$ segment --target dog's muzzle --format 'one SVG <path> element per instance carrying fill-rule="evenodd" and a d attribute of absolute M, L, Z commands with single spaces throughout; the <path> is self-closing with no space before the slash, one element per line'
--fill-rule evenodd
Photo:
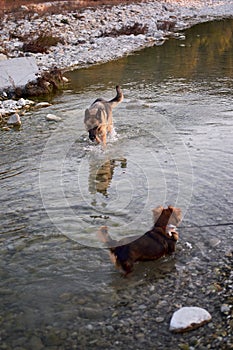
<path fill-rule="evenodd" d="M 89 130 L 89 138 L 93 143 L 96 139 L 96 135 L 98 127 L 97 125 L 95 128 L 94 126 L 94 128 Z"/>

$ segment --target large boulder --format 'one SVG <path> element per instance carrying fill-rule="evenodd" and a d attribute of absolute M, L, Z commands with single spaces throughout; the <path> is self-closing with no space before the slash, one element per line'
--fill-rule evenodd
<path fill-rule="evenodd" d="M 13 91 L 17 88 L 24 88 L 29 82 L 36 81 L 39 73 L 39 70 L 35 58 L 31 57 L 23 57 L 19 58 L 15 58 L 0 61 L 0 72 L 1 70 L 0 79 L 0 91 L 8 90 Z"/>

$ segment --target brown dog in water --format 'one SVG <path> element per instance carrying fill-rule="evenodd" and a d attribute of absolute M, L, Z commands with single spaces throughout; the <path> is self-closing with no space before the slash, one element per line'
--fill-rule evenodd
<path fill-rule="evenodd" d="M 176 243 L 178 239 L 178 233 L 176 230 L 176 226 L 180 223 L 182 214 L 181 213 L 181 209 L 170 206 L 166 209 L 161 206 L 152 210 L 154 218 L 154 224 L 153 228 L 142 236 L 124 238 L 119 241 L 113 240 L 108 233 L 107 227 L 103 226 L 99 229 L 98 234 L 100 240 L 106 244 L 110 251 L 110 257 L 117 267 L 121 269 L 125 275 L 133 271 L 133 266 L 136 261 L 154 260 L 166 255 L 172 254 L 175 250 Z"/>
<path fill-rule="evenodd" d="M 118 105 L 123 99 L 123 94 L 120 87 L 116 85 L 116 91 L 117 93 L 115 97 L 109 101 L 107 101 L 101 98 L 96 99 L 91 106 L 87 109 L 85 111 L 84 123 L 88 132 L 89 132 L 89 137 L 91 141 L 99 143 L 103 143 L 103 145 L 106 145 L 106 141 L 107 133 L 112 133 L 113 126 L 112 109 Z"/>

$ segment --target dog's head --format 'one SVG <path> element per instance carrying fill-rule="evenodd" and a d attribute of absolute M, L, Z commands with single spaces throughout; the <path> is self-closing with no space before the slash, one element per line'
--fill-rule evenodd
<path fill-rule="evenodd" d="M 182 218 L 182 213 L 180 208 L 177 208 L 170 206 L 166 209 L 161 206 L 156 208 L 155 208 L 151 211 L 153 212 L 154 224 L 155 227 L 166 227 L 169 225 L 177 226 L 180 222 Z"/>
<path fill-rule="evenodd" d="M 89 139 L 93 142 L 95 141 L 97 137 L 98 127 L 99 126 L 95 126 L 94 128 L 88 130 L 89 135 Z"/>
<path fill-rule="evenodd" d="M 94 106 L 89 109 L 86 109 L 85 112 L 85 116 L 84 121 L 87 132 L 88 130 L 89 135 L 89 139 L 94 142 L 98 140 L 98 134 L 101 128 L 101 126 L 103 123 L 103 116 L 105 116 L 105 111 L 101 108 L 97 108 Z"/>

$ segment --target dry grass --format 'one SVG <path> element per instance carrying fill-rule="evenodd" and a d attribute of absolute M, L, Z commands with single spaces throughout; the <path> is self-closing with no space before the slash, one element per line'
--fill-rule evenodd
<path fill-rule="evenodd" d="M 44 15 L 63 13 L 75 11 L 84 9 L 88 7 L 92 7 L 93 8 L 101 6 L 106 6 L 110 7 L 116 5 L 123 4 L 127 4 L 140 2 L 144 2 L 147 0 L 60 0 L 52 1 L 48 4 L 48 0 L 15 0 L 17 1 L 0 0 L 0 14 L 6 13 L 7 14 L 13 14 L 17 18 L 22 18 L 26 15 L 32 14 L 36 12 L 43 16 Z M 29 9 L 21 8 L 22 5 L 27 7 Z M 51 3 L 54 2 L 54 4 Z"/>
<path fill-rule="evenodd" d="M 44 34 L 40 34 L 36 39 L 32 39 L 29 41 L 28 42 L 28 37 L 24 38 L 23 40 L 21 39 L 24 43 L 22 48 L 23 52 L 40 53 L 47 53 L 49 48 L 52 46 L 56 46 L 59 42 L 63 44 L 62 39 L 53 36 L 52 34 L 48 33 L 42 33 Z"/>

